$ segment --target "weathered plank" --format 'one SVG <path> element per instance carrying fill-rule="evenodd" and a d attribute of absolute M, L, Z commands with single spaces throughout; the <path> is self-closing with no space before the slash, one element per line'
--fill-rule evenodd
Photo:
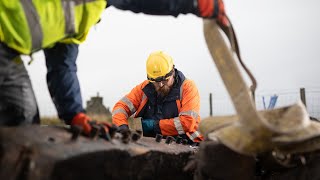
<path fill-rule="evenodd" d="M 183 170 L 189 159 L 197 150 L 195 147 L 175 143 L 167 144 L 163 140 L 159 143 L 153 138 L 144 137 L 136 141 L 132 141 L 126 143 L 115 137 L 110 142 L 100 138 L 92 139 L 86 137 L 80 136 L 75 140 L 71 140 L 72 134 L 65 129 L 67 128 L 51 127 L 28 126 L 24 127 L 0 127 L 0 179 L 30 179 L 34 180 L 41 179 L 67 179 L 136 179 L 193 179 L 193 172 L 186 172 Z"/>

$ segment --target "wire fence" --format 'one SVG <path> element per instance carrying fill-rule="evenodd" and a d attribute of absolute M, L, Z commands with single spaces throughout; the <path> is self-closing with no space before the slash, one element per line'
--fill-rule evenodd
<path fill-rule="evenodd" d="M 271 101 L 276 96 L 276 100 L 274 108 L 287 106 L 295 103 L 299 101 L 304 98 L 305 98 L 306 107 L 308 112 L 310 116 L 315 118 L 320 119 L 320 89 L 305 89 L 304 93 L 301 94 L 301 90 L 297 89 L 298 90 L 267 91 L 256 92 L 255 99 L 256 108 L 259 110 L 267 109 L 270 103 L 275 103 Z M 212 115 L 215 116 L 235 114 L 235 110 L 231 101 L 231 100 L 227 94 L 218 93 L 212 93 Z M 208 95 L 208 99 L 202 99 L 207 106 L 202 108 L 208 108 L 202 110 L 202 114 L 206 116 L 210 115 L 210 100 Z"/>

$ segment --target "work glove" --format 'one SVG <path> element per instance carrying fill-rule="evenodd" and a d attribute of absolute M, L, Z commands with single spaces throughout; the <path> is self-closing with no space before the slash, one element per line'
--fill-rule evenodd
<path fill-rule="evenodd" d="M 223 0 L 197 0 L 198 3 L 197 6 L 199 12 L 198 16 L 205 18 L 216 18 L 218 23 L 222 24 L 224 26 L 229 26 L 229 21 L 226 15 L 224 5 Z"/>
<path fill-rule="evenodd" d="M 146 134 L 150 134 L 154 132 L 154 129 L 156 121 L 153 119 L 142 119 L 142 123 L 141 121 L 142 125 L 143 133 Z"/>
<path fill-rule="evenodd" d="M 103 122 L 98 122 L 92 121 L 90 117 L 85 114 L 81 112 L 77 114 L 76 114 L 72 120 L 71 123 L 72 126 L 77 126 L 81 127 L 84 134 L 88 136 L 92 136 L 96 134 L 108 140 L 111 138 L 109 132 L 109 128 L 113 128 L 114 126 L 111 125 L 111 124 Z"/>

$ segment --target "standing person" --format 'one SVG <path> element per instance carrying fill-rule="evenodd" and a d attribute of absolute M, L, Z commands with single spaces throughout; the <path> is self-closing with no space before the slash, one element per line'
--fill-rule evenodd
<path fill-rule="evenodd" d="M 83 107 L 81 93 L 77 73 L 76 61 L 78 54 L 78 44 L 84 41 L 91 27 L 97 23 L 100 19 L 101 14 L 106 6 L 106 0 L 100 0 L 81 1 L 75 0 L 32 1 L 24 0 L 20 1 L 0 0 L 0 48 L 0 125 L 12 125 L 12 126 L 24 124 L 39 123 L 39 114 L 36 100 L 29 77 L 24 65 L 20 57 L 21 54 L 29 55 L 40 50 L 44 50 L 48 72 L 47 73 L 47 82 L 49 91 L 58 113 L 59 118 L 64 120 L 66 124 L 77 125 L 82 126 L 86 134 L 89 134 L 92 128 L 90 124 L 91 118 L 86 115 Z M 146 13 L 146 14 L 178 16 L 180 14 L 192 13 L 200 17 L 207 18 L 216 18 L 222 22 L 225 17 L 224 8 L 222 0 L 108 0 L 108 6 L 113 6 L 120 9 Z"/>
<path fill-rule="evenodd" d="M 200 120 L 199 112 L 200 108 L 200 99 L 197 87 L 192 80 L 186 79 L 183 73 L 175 68 L 172 57 L 161 51 L 157 51 L 150 54 L 146 63 L 147 79 L 132 89 L 130 93 L 126 95 L 119 101 L 114 106 L 112 114 L 112 122 L 121 129 L 128 129 L 128 117 L 135 113 L 134 117 L 141 117 L 142 128 L 144 136 L 155 137 L 156 134 L 161 134 L 165 136 L 181 136 L 181 137 L 189 140 L 189 143 L 200 142 L 203 138 L 197 130 Z"/>

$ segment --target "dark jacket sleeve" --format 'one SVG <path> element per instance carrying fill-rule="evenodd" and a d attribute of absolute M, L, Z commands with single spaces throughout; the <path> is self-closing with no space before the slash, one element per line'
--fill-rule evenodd
<path fill-rule="evenodd" d="M 119 9 L 124 10 L 129 10 L 136 13 L 140 13 L 141 12 L 146 14 L 155 15 L 171 15 L 176 17 L 180 14 L 185 14 L 189 13 L 198 14 L 197 9 L 197 0 L 108 0 L 108 6 L 113 6 Z"/>

